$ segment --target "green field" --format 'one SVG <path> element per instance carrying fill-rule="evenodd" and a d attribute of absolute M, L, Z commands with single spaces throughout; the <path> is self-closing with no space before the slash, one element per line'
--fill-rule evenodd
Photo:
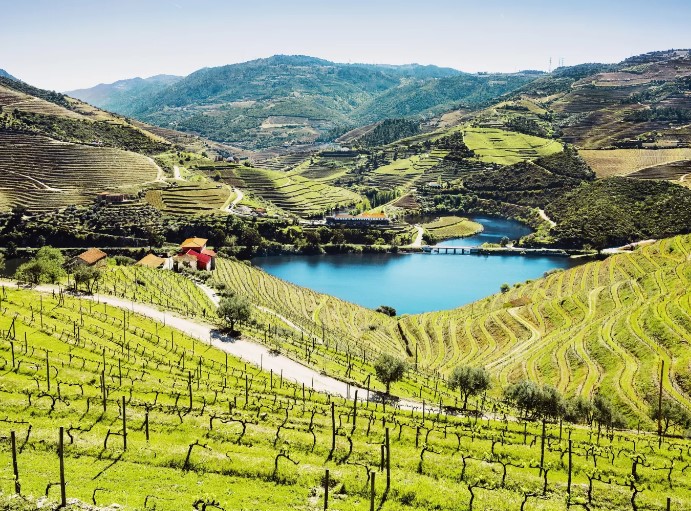
<path fill-rule="evenodd" d="M 213 183 L 184 183 L 184 184 L 149 190 L 146 195 L 146 201 L 153 206 L 167 213 L 175 215 L 189 215 L 219 213 L 223 207 L 231 201 L 231 193 L 227 186 Z"/>
<path fill-rule="evenodd" d="M 481 224 L 461 217 L 451 216 L 438 218 L 431 222 L 420 225 L 438 240 L 440 240 L 457 237 L 466 237 L 480 232 L 483 228 Z"/>
<path fill-rule="evenodd" d="M 572 466 L 572 503 L 599 509 L 629 509 L 632 499 L 640 509 L 663 509 L 669 495 L 676 510 L 691 505 L 691 488 L 684 472 L 686 443 L 668 438 L 659 449 L 655 437 L 628 431 L 610 435 L 593 429 L 546 422 L 544 442 L 539 422 L 474 419 L 431 411 L 398 409 L 362 399 L 356 408 L 352 399 L 330 397 L 243 363 L 217 349 L 136 314 L 86 300 L 4 288 L 2 292 L 0 358 L 4 370 L 0 379 L 0 500 L 5 506 L 14 490 L 10 433 L 15 431 L 19 480 L 23 495 L 47 495 L 52 502 L 60 499 L 58 449 L 59 427 L 64 427 L 64 460 L 67 497 L 103 505 L 117 502 L 125 509 L 176 510 L 185 507 L 259 510 L 324 509 L 325 469 L 329 469 L 329 510 L 370 510 L 371 477 L 375 477 L 375 508 L 387 510 L 422 509 L 452 510 L 521 509 L 561 510 L 565 508 L 570 457 Z M 499 402 L 487 401 L 497 416 L 513 412 Z"/>
<path fill-rule="evenodd" d="M 90 146 L 60 142 L 42 136 L 0 131 L 0 173 L 2 180 L 0 187 L 0 211 L 9 209 L 14 205 L 21 205 L 32 211 L 45 211 L 76 204 L 83 204 L 93 201 L 97 194 L 103 191 L 133 193 L 138 191 L 143 183 L 157 179 L 159 169 L 151 159 L 137 153 L 111 148 Z"/>
<path fill-rule="evenodd" d="M 505 165 L 510 165 L 522 161 L 535 159 L 562 151 L 563 147 L 560 142 L 520 133 L 490 128 L 463 128 L 464 140 L 469 149 L 475 152 L 476 157 L 483 161 Z"/>
<path fill-rule="evenodd" d="M 345 189 L 320 183 L 298 175 L 287 174 L 282 172 L 244 167 L 240 166 L 234 169 L 235 174 L 244 182 L 249 190 L 263 199 L 272 203 L 281 209 L 290 213 L 302 216 L 312 216 L 321 214 L 328 210 L 338 207 L 350 206 L 359 202 L 363 199 L 357 194 Z"/>
<path fill-rule="evenodd" d="M 284 282 L 242 263 L 230 262 L 220 265 L 220 278 L 258 303 L 279 308 L 283 315 L 318 332 L 322 323 L 332 335 L 356 345 L 359 340 L 376 350 L 413 353 L 417 347 L 420 368 L 446 375 L 457 365 L 467 363 L 480 364 L 490 368 L 499 389 L 522 378 L 554 385 L 567 395 L 591 396 L 604 391 L 620 406 L 630 425 L 651 425 L 645 397 L 655 389 L 660 362 L 664 359 L 667 372 L 664 381 L 665 392 L 673 399 L 691 408 L 689 357 L 684 340 L 689 338 L 691 295 L 685 284 L 691 275 L 691 266 L 687 258 L 691 250 L 691 236 L 682 236 L 663 241 L 634 253 L 613 256 L 603 261 L 590 263 L 512 288 L 508 293 L 495 295 L 458 309 L 404 317 L 399 320 Z"/>

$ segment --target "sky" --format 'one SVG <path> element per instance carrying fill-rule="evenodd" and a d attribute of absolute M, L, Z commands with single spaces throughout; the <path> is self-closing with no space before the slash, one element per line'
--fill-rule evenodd
<path fill-rule="evenodd" d="M 629 56 L 656 50 L 691 47 L 691 1 L 687 0 L 448 0 L 344 0 L 75 0 L 0 0 L 0 68 L 29 83 L 50 90 L 66 91 L 127 78 L 165 74 L 186 75 L 200 68 L 230 64 L 278 54 L 303 54 L 340 62 L 403 64 L 409 63 L 432 64 L 473 72 L 482 71 L 514 72 L 523 69 L 548 70 L 551 56 L 553 69 L 563 59 L 565 66 L 588 62 L 617 62 Z"/>

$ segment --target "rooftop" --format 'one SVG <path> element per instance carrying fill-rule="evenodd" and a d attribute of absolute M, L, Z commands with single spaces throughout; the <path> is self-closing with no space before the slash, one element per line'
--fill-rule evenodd
<path fill-rule="evenodd" d="M 94 264 L 99 261 L 107 257 L 107 254 L 99 249 L 95 248 L 92 248 L 78 255 L 77 258 L 88 264 Z"/>
<path fill-rule="evenodd" d="M 144 266 L 152 268 L 157 268 L 165 263 L 165 259 L 150 253 L 146 255 L 146 256 L 136 263 L 136 265 Z"/>
<path fill-rule="evenodd" d="M 181 248 L 201 249 L 205 246 L 208 241 L 208 239 L 193 237 L 195 238 L 188 238 L 181 244 Z"/>

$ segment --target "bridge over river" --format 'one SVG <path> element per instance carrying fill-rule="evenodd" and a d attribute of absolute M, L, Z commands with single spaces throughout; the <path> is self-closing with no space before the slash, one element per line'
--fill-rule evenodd
<path fill-rule="evenodd" d="M 563 256 L 567 257 L 571 255 L 568 251 L 561 249 L 537 248 L 495 247 L 468 246 L 460 245 L 424 245 L 421 247 L 423 252 L 433 254 L 479 255 L 511 255 L 534 256 Z"/>

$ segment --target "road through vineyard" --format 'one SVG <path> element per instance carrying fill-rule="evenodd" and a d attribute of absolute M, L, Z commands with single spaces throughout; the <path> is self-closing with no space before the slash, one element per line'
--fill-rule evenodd
<path fill-rule="evenodd" d="M 92 296 L 82 296 L 81 298 L 129 310 L 177 329 L 189 336 L 211 344 L 215 347 L 261 368 L 266 371 L 271 371 L 297 383 L 321 392 L 325 392 L 343 397 L 351 397 L 357 389 L 361 399 L 365 399 L 367 389 L 355 387 L 337 379 L 322 374 L 283 355 L 271 353 L 269 348 L 246 339 L 231 339 L 218 333 L 217 328 L 211 325 L 180 317 L 143 304 L 105 295 L 96 294 Z M 59 292 L 60 286 L 41 285 L 34 288 L 37 291 L 46 293 Z M 411 401 L 400 401 L 400 407 L 410 409 L 421 408 L 418 403 Z M 0 281 L 5 287 L 18 287 L 13 282 Z M 427 408 L 433 412 L 432 407 Z"/>

